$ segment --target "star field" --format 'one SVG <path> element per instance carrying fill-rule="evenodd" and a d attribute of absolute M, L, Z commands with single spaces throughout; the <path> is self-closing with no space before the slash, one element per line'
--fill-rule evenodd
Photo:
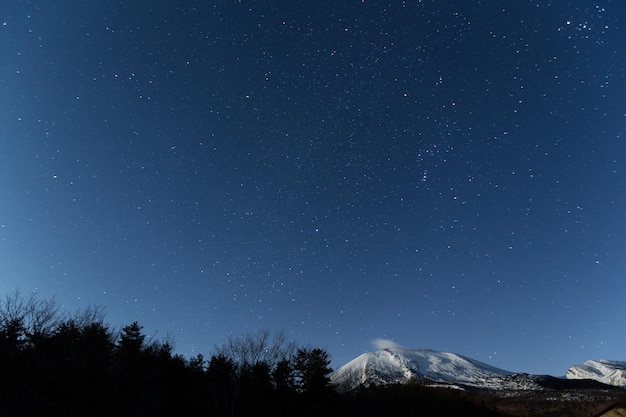
<path fill-rule="evenodd" d="M 447 1 L 384 2 L 370 1 L 328 2 L 238 1 L 108 2 L 13 2 L 1 9 L 0 126 L 0 289 L 53 296 L 69 310 L 96 304 L 106 306 L 108 322 L 121 326 L 137 320 L 158 337 L 172 334 L 179 354 L 206 354 L 230 335 L 269 329 L 329 350 L 336 367 L 369 349 L 374 338 L 391 338 L 406 346 L 452 351 L 510 370 L 563 375 L 568 366 L 593 358 L 624 359 L 626 213 L 625 134 L 626 122 L 625 6 L 616 1 L 587 2 L 481 1 L 469 4 Z"/>

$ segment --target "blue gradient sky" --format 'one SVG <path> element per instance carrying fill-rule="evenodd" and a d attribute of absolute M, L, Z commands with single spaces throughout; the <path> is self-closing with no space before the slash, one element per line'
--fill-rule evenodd
<path fill-rule="evenodd" d="M 335 367 L 372 348 L 374 338 L 388 338 L 408 347 L 453 351 L 508 370 L 563 375 L 568 366 L 593 358 L 625 360 L 626 272 L 626 95 L 626 7 L 617 1 L 587 2 L 489 1 L 475 2 L 431 1 L 410 2 L 156 1 L 13 1 L 0 7 L 0 292 L 20 291 L 53 297 L 70 310 L 94 304 L 106 306 L 108 322 L 117 327 L 138 320 L 150 334 L 174 336 L 179 354 L 207 354 L 229 336 L 265 329 L 284 330 L 290 338 L 328 349 Z"/>

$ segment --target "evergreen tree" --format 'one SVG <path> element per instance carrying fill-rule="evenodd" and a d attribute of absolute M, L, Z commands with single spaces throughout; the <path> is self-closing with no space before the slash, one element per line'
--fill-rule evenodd
<path fill-rule="evenodd" d="M 119 351 L 124 353 L 133 354 L 138 354 L 142 350 L 144 346 L 145 336 L 142 332 L 143 326 L 139 325 L 138 322 L 134 322 L 131 324 L 123 327 L 118 346 Z"/>
<path fill-rule="evenodd" d="M 332 371 L 330 367 L 330 359 L 328 354 L 325 350 L 318 348 L 302 348 L 298 350 L 294 359 L 294 367 L 296 374 L 296 380 L 298 387 L 302 394 L 299 415 L 308 416 L 331 415 L 336 412 L 336 394 L 330 384 L 330 375 Z"/>
<path fill-rule="evenodd" d="M 295 385 L 294 370 L 291 362 L 287 359 L 283 359 L 277 363 L 272 373 L 272 379 L 274 383 L 276 388 L 279 392 L 283 392 L 294 389 Z"/>
<path fill-rule="evenodd" d="M 330 366 L 330 359 L 328 354 L 325 350 L 318 348 L 300 348 L 297 352 L 294 365 L 299 381 L 299 387 L 303 392 L 311 394 L 321 394 L 331 392 L 329 375 L 333 372 Z"/>
<path fill-rule="evenodd" d="M 235 416 L 236 402 L 238 395 L 238 384 L 235 364 L 231 359 L 221 354 L 211 356 L 207 370 L 208 389 L 213 415 L 218 416 Z"/>

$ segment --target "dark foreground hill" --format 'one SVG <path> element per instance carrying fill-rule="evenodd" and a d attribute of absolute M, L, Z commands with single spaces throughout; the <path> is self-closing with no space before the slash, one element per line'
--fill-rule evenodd
<path fill-rule="evenodd" d="M 351 394 L 344 395 L 344 404 L 348 404 L 349 416 L 369 416 L 392 415 L 396 412 L 411 416 L 497 416 L 518 417 L 543 416 L 592 417 L 616 404 L 626 403 L 626 392 L 622 389 L 610 386 L 601 386 L 585 387 L 578 384 L 548 388 L 541 390 L 502 390 L 480 389 L 469 387 L 462 387 L 451 388 L 443 386 L 434 386 L 429 381 L 417 380 L 407 383 L 382 386 L 372 386 L 358 390 Z"/>

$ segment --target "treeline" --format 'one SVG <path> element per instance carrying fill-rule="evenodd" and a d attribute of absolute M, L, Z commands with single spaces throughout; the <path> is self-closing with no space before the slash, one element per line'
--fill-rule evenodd
<path fill-rule="evenodd" d="M 141 325 L 135 322 L 116 331 L 106 324 L 101 309 L 92 308 L 73 314 L 62 313 L 54 300 L 42 300 L 13 293 L 0 300 L 0 417 L 43 416 L 213 416 L 217 417 L 312 416 L 351 416 L 388 415 L 387 411 L 409 411 L 408 415 L 446 415 L 441 413 L 423 414 L 436 408 L 441 395 L 408 395 L 404 387 L 393 390 L 365 390 L 340 397 L 330 384 L 330 359 L 328 353 L 321 348 L 301 347 L 287 341 L 283 333 L 273 336 L 266 332 L 231 338 L 207 358 L 201 355 L 189 359 L 173 353 L 172 344 L 166 340 L 148 341 Z M 489 415 L 473 413 L 475 407 L 445 395 L 446 409 L 465 410 L 465 415 Z"/>
<path fill-rule="evenodd" d="M 67 316 L 61 313 L 54 300 L 42 300 L 13 293 L 0 302 L 0 387 L 0 416 L 221 416 L 279 416 L 324 415 L 333 407 L 335 393 L 329 384 L 330 360 L 328 353 L 320 348 L 298 347 L 292 343 L 287 343 L 282 333 L 271 339 L 268 332 L 231 339 L 206 360 L 202 355 L 189 359 L 174 354 L 172 344 L 167 341 L 148 341 L 140 325 L 135 322 L 116 331 L 104 322 L 101 310 L 93 308 Z"/>

